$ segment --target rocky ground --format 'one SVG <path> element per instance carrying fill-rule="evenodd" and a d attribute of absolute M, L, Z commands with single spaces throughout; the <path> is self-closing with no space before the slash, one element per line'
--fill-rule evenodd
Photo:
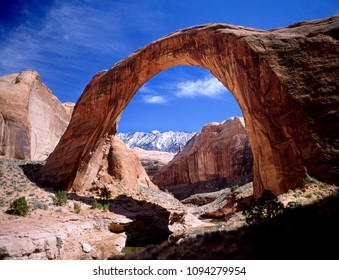
<path fill-rule="evenodd" d="M 215 244 L 219 239 L 226 240 L 241 235 L 246 221 L 243 210 L 253 202 L 253 189 L 251 183 L 238 187 L 228 188 L 214 192 L 193 195 L 180 202 L 170 193 L 151 188 L 141 187 L 138 193 L 123 193 L 104 201 L 103 197 L 95 197 L 91 194 L 80 196 L 74 193 L 68 193 L 67 204 L 60 206 L 55 205 L 56 192 L 52 186 L 47 187 L 32 179 L 44 162 L 0 159 L 0 259 L 105 259 L 119 256 L 123 247 L 147 247 L 141 254 L 125 256 L 129 258 L 202 258 L 208 256 L 198 248 L 199 244 L 220 253 L 223 242 Z M 308 178 L 304 188 L 288 192 L 277 198 L 286 206 L 292 202 L 302 205 L 314 205 L 337 193 L 338 187 L 318 182 L 312 178 Z M 22 196 L 26 197 L 30 209 L 27 216 L 22 217 L 6 213 L 12 201 Z M 92 208 L 95 200 L 103 205 L 109 204 L 107 211 Z M 192 247 L 192 241 L 196 251 L 186 255 L 184 248 Z"/>

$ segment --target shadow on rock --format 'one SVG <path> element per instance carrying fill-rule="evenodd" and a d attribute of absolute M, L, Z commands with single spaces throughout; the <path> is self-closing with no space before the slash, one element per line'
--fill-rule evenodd
<path fill-rule="evenodd" d="M 168 228 L 170 212 L 169 212 L 164 208 L 158 205 L 144 201 L 140 201 L 124 195 L 122 195 L 110 201 L 110 211 L 123 215 L 132 220 L 133 222 L 130 227 L 127 228 L 126 233 L 127 237 L 126 246 L 133 246 L 140 247 L 152 244 L 157 244 L 166 240 L 171 233 Z"/>
<path fill-rule="evenodd" d="M 204 234 L 191 239 L 186 240 L 179 244 L 173 244 L 166 242 L 157 246 L 150 246 L 138 254 L 131 255 L 119 258 L 138 259 L 255 259 L 264 260 L 268 259 L 285 260 L 317 260 L 338 259 L 339 243 L 339 195 L 335 195 L 315 204 L 291 209 L 276 217 L 260 223 L 244 227 L 234 231 L 224 232 L 220 231 Z"/>
<path fill-rule="evenodd" d="M 21 164 L 20 167 L 23 171 L 25 175 L 28 179 L 39 187 L 44 189 L 49 192 L 54 192 L 54 189 L 52 185 L 50 184 L 48 184 L 41 179 L 40 169 L 45 165 L 43 163 L 33 162 L 34 163 L 29 163 Z"/>
<path fill-rule="evenodd" d="M 93 205 L 94 200 L 102 205 L 109 204 L 109 211 L 126 217 L 132 221 L 132 223 L 111 225 L 110 230 L 116 233 L 125 232 L 127 236 L 126 245 L 127 246 L 143 247 L 152 244 L 158 244 L 166 240 L 171 233 L 168 229 L 170 212 L 169 212 L 164 208 L 156 204 L 144 201 L 136 200 L 131 197 L 125 195 L 121 195 L 113 199 L 106 200 L 96 199 L 93 197 L 86 197 L 80 196 L 74 193 L 69 193 L 68 196 L 71 200 L 80 201 L 89 205 Z"/>

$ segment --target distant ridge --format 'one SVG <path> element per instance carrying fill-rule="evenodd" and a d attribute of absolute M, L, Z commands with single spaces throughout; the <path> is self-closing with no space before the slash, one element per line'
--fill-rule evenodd
<path fill-rule="evenodd" d="M 164 132 L 160 132 L 156 130 L 151 131 L 153 132 L 144 132 L 122 133 L 118 133 L 116 136 L 123 140 L 127 147 L 131 148 L 136 147 L 141 148 L 147 150 L 151 150 L 176 153 L 180 148 L 185 146 L 188 140 L 189 140 L 197 133 L 193 132 L 176 132 L 170 131 Z"/>

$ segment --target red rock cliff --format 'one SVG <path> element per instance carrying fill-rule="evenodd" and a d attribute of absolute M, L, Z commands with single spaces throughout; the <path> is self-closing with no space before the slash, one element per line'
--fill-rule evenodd
<path fill-rule="evenodd" d="M 156 173 L 152 180 L 157 185 L 162 189 L 168 186 L 185 185 L 191 184 L 202 181 L 221 178 L 225 178 L 227 183 L 247 183 L 253 179 L 253 158 L 248 138 L 242 118 L 235 117 L 220 123 L 211 123 L 203 127 L 202 131 L 196 134 L 174 158 L 169 164 Z"/>
<path fill-rule="evenodd" d="M 61 103 L 41 81 L 38 73 L 32 70 L 28 70 L 20 73 L 0 77 L 0 156 L 21 159 L 44 160 L 54 149 L 66 129 L 71 117 L 71 112 L 69 108 L 68 112 Z"/>

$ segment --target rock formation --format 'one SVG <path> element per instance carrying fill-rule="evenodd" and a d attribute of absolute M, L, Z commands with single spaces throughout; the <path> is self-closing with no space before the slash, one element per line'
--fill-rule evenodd
<path fill-rule="evenodd" d="M 303 184 L 307 172 L 318 179 L 328 182 L 339 183 L 338 172 L 339 152 L 338 131 L 334 128 L 339 127 L 338 109 L 339 105 L 338 92 L 339 46 L 338 39 L 339 15 L 323 19 L 299 23 L 283 28 L 266 31 L 223 24 L 208 24 L 185 29 L 175 32 L 144 47 L 112 66 L 109 70 L 98 73 L 85 88 L 75 107 L 70 124 L 42 171 L 43 178 L 67 189 L 71 188 L 78 172 L 89 165 L 93 156 L 100 148 L 108 135 L 115 135 L 121 114 L 139 88 L 147 81 L 160 72 L 176 65 L 189 65 L 200 66 L 207 69 L 231 91 L 242 109 L 254 159 L 254 192 L 257 197 L 266 189 L 278 194 Z"/>
<path fill-rule="evenodd" d="M 108 190 L 113 197 L 118 195 L 125 194 L 138 193 L 139 189 L 139 186 L 144 186 L 156 188 L 149 178 L 145 170 L 141 164 L 137 153 L 126 147 L 122 140 L 114 136 L 108 137 L 101 147 L 92 156 L 89 164 L 80 171 L 79 170 L 71 188 L 79 194 L 88 192 L 100 194 L 104 188 Z"/>
<path fill-rule="evenodd" d="M 71 115 L 71 105 L 68 104 L 67 110 L 45 85 L 41 81 L 38 73 L 32 70 L 28 70 L 20 73 L 0 77 L 0 157 L 5 157 L 21 159 L 44 160 L 54 149 L 68 125 Z"/>
<path fill-rule="evenodd" d="M 109 230 L 111 224 L 115 224 L 119 222 L 122 224 L 130 222 L 126 217 L 112 213 L 106 215 L 98 213 L 87 213 L 87 215 L 79 215 L 70 213 L 50 212 L 48 215 L 40 214 L 43 218 L 38 218 L 36 214 L 28 217 L 17 217 L 16 221 L 0 214 L 2 220 L 0 238 L 0 260 L 7 259 L 33 259 L 37 260 L 56 259 L 70 260 L 79 259 L 104 259 L 119 253 L 125 245 L 126 237 L 126 233 L 115 233 Z"/>
<path fill-rule="evenodd" d="M 187 185 L 202 181 L 224 178 L 227 185 L 236 184 L 244 184 L 253 180 L 253 158 L 248 138 L 246 133 L 243 118 L 233 117 L 221 123 L 211 123 L 204 126 L 201 132 L 196 134 L 174 158 L 171 162 L 162 169 L 153 177 L 152 181 L 161 188 L 170 187 L 180 185 Z"/>
<path fill-rule="evenodd" d="M 132 150 L 136 152 L 138 155 L 142 165 L 145 169 L 146 172 L 150 178 L 151 180 L 155 174 L 172 160 L 175 155 L 174 153 L 156 151 L 152 151 L 146 150 L 139 148 L 133 148 Z"/>

